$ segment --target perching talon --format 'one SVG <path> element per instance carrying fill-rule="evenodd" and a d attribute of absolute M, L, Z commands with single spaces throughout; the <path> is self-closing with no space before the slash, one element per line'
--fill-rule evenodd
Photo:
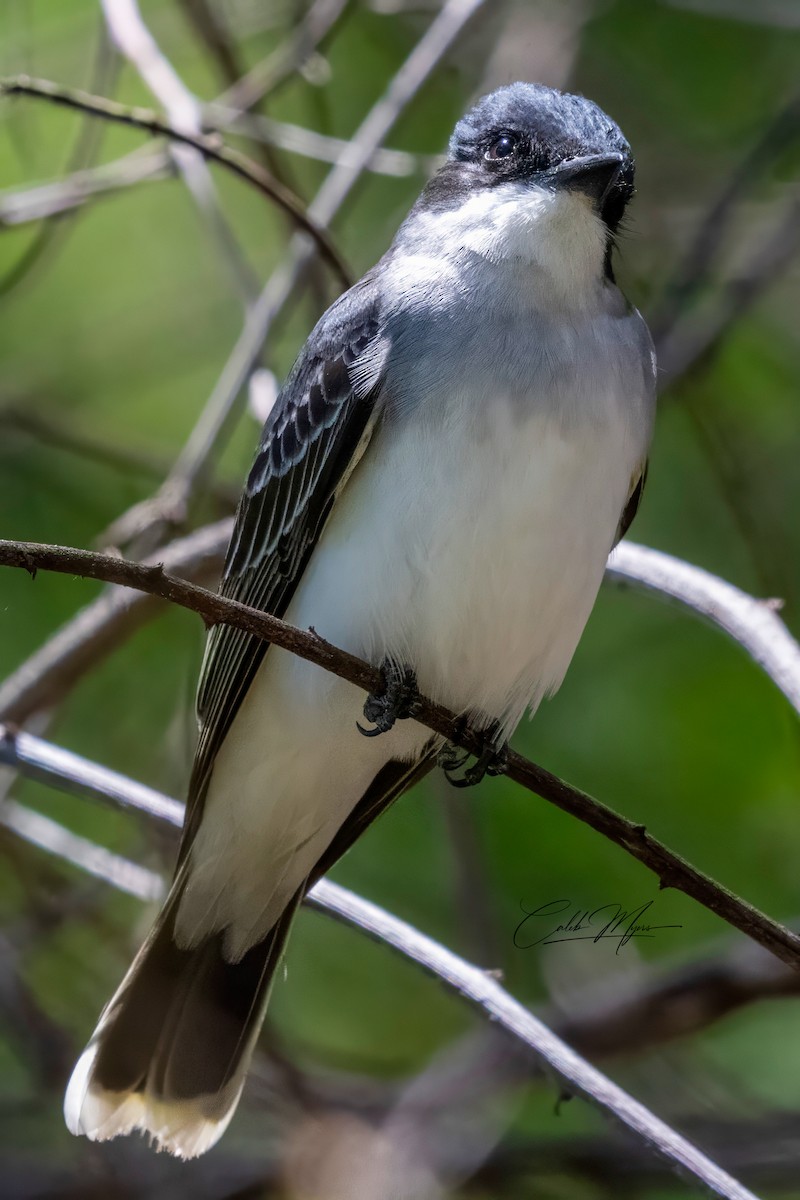
<path fill-rule="evenodd" d="M 499 732 L 499 724 L 495 722 L 483 732 L 483 747 L 474 764 L 459 778 L 455 773 L 461 769 L 470 757 L 469 753 L 449 742 L 443 749 L 437 760 L 450 784 L 455 787 L 462 788 L 473 786 L 482 781 L 485 776 L 497 776 L 505 773 L 508 756 L 506 742 L 497 743 L 496 739 Z"/>
<path fill-rule="evenodd" d="M 400 666 L 390 659 L 384 659 L 381 669 L 385 682 L 384 690 L 380 693 L 369 693 L 363 708 L 364 717 L 373 724 L 373 728 L 366 728 L 357 722 L 357 727 L 364 736 L 371 737 L 378 736 L 391 730 L 397 720 L 413 717 L 418 712 L 420 700 L 415 671 L 407 666 Z"/>

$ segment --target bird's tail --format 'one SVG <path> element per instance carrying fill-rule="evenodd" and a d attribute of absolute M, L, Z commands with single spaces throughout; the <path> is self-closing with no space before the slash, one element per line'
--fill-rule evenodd
<path fill-rule="evenodd" d="M 271 984 L 303 889 L 299 891 L 270 932 L 234 963 L 223 957 L 223 933 L 215 933 L 188 950 L 177 946 L 173 936 L 176 911 L 184 885 L 179 875 L 150 935 L 114 996 L 102 1013 L 95 1032 L 73 1071 L 65 1097 L 65 1119 L 71 1132 L 102 1141 L 137 1129 L 149 1134 L 157 1146 L 185 1159 L 202 1154 L 220 1138 L 235 1111 L 258 1032 L 264 1018 Z"/>

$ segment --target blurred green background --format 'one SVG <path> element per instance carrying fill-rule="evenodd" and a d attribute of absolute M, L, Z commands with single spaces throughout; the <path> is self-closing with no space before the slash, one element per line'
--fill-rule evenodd
<path fill-rule="evenodd" d="M 522 77 L 587 93 L 618 119 L 638 158 L 638 191 L 618 258 L 618 279 L 662 337 L 664 381 L 648 485 L 633 537 L 702 565 L 759 596 L 783 598 L 786 623 L 800 635 L 800 369 L 797 213 L 800 6 L 792 0 L 589 0 L 486 4 L 401 118 L 386 144 L 428 157 L 441 152 L 454 122 L 475 94 Z M 153 912 L 1 833 L 4 964 L 0 981 L 0 1196 L 318 1196 L 291 1173 L 313 1120 L 363 1135 L 371 1105 L 389 1104 L 450 1056 L 465 1065 L 463 1083 L 438 1095 L 431 1135 L 446 1143 L 442 1112 L 479 1147 L 441 1175 L 442 1195 L 587 1200 L 694 1196 L 580 1102 L 558 1108 L 555 1088 L 509 1064 L 465 1006 L 386 950 L 314 913 L 301 913 L 272 1003 L 266 1056 L 221 1147 L 190 1168 L 152 1157 L 141 1143 L 99 1148 L 73 1141 L 62 1127 L 59 1090 L 68 1067 L 146 930 Z M 230 276 L 180 178 L 145 183 L 96 200 L 48 225 L 5 222 L 8 197 L 91 161 L 112 161 L 144 143 L 140 133 L 93 125 L 88 148 L 85 118 L 34 101 L 5 99 L 0 105 L 0 524 L 1 536 L 89 546 L 120 513 L 155 490 L 187 437 L 241 328 L 243 310 Z M 637 821 L 736 892 L 787 923 L 800 913 L 797 717 L 746 656 L 713 630 L 649 597 L 605 588 L 561 692 L 515 738 L 516 747 Z M 649 979 L 659 966 L 725 952 L 737 939 L 718 919 L 682 895 L 667 890 L 625 854 L 538 799 L 499 779 L 458 794 L 434 778 L 389 811 L 335 870 L 332 876 L 502 976 L 511 992 L 529 1005 L 573 1014 L 600 986 Z M 751 1004 L 689 1036 L 601 1062 L 616 1079 L 769 1197 L 800 1196 L 800 1000 L 789 996 Z M 192 694 L 203 642 L 199 621 L 178 610 L 161 615 L 82 680 L 46 723 L 54 741 L 179 796 L 192 759 Z M 349 3 L 316 55 L 263 101 L 264 114 L 348 139 L 422 34 L 439 3 Z M 133 69 L 104 50 L 97 0 L 6 0 L 0 7 L 0 74 L 24 72 L 149 105 L 154 102 Z M 209 101 L 228 85 L 223 67 L 198 32 L 197 11 L 215 13 L 243 70 L 270 55 L 305 17 L 303 2 L 160 3 L 140 5 L 159 44 L 192 91 Z M 557 897 L 589 909 L 612 900 L 631 908 L 652 899 L 657 923 L 682 926 L 614 953 L 591 943 L 523 951 L 512 944 L 521 909 Z M 85 581 L 7 571 L 0 578 L 0 675 L 9 672 L 100 589 Z M 355 277 L 379 257 L 423 183 L 423 169 L 405 177 L 365 174 L 332 230 Z M 91 839 L 167 873 L 173 849 L 140 821 L 17 779 L 10 794 Z M 214 169 L 221 203 L 256 279 L 264 281 L 285 250 L 290 226 L 256 191 Z M 281 378 L 337 285 L 319 269 L 271 331 L 262 361 Z M 713 204 L 748 160 L 723 225 L 718 255 L 689 296 L 676 293 L 689 251 Z M 259 422 L 243 414 L 214 468 L 234 495 L 253 455 Z M 311 199 L 328 167 L 272 147 L 269 161 L 304 199 Z M 724 332 L 685 372 L 680 358 L 719 320 Z M 754 278 L 752 305 L 728 323 L 725 307 L 741 293 Z M 329 1100 L 307 1110 L 295 1093 L 307 1083 Z M 192 526 L 220 511 L 201 499 L 191 510 Z"/>

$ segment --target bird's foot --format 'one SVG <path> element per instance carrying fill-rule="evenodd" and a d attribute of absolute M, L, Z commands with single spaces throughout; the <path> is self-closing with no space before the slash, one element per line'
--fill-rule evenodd
<path fill-rule="evenodd" d="M 387 732 L 392 729 L 397 720 L 415 716 L 419 709 L 420 698 L 415 672 L 409 666 L 400 666 L 389 659 L 385 659 L 381 668 L 385 683 L 382 692 L 369 694 L 363 708 L 364 717 L 372 724 L 373 728 L 366 728 L 357 722 L 358 729 L 364 736 L 374 737 Z"/>
<path fill-rule="evenodd" d="M 438 754 L 437 763 L 442 768 L 446 778 L 452 786 L 461 788 L 473 786 L 481 781 L 486 776 L 493 777 L 504 773 L 507 766 L 507 741 L 498 742 L 499 723 L 493 722 L 482 734 L 483 748 L 476 757 L 473 765 L 464 771 L 462 776 L 458 774 L 472 756 L 466 751 L 452 743 L 447 743 Z M 461 723 L 466 727 L 466 720 Z"/>

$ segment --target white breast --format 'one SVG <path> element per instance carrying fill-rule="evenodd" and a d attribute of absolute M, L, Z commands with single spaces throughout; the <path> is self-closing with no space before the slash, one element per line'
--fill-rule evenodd
<path fill-rule="evenodd" d="M 387 655 L 416 669 L 420 690 L 455 709 L 501 721 L 509 734 L 526 708 L 559 686 L 589 615 L 632 479 L 647 452 L 652 410 L 652 379 L 646 330 L 637 314 L 626 314 L 620 295 L 599 289 L 595 310 L 542 312 L 529 283 L 527 301 L 516 271 L 479 266 L 481 306 L 458 303 L 465 272 L 437 272 L 438 290 L 424 305 L 396 305 L 404 320 L 386 331 L 391 349 L 384 392 L 389 408 L 331 514 L 285 618 L 377 664 Z M 377 739 L 364 739 L 356 729 L 365 697 L 357 689 L 289 654 L 273 648 L 255 676 L 218 755 L 191 857 L 191 875 L 175 924 L 180 943 L 190 944 L 214 929 L 226 928 L 226 952 L 235 958 L 269 929 L 385 761 L 417 756 L 431 733 L 409 720 Z M 405 268 L 395 273 L 398 289 L 407 287 Z"/>
<path fill-rule="evenodd" d="M 614 396 L 594 398 L 594 419 L 569 432 L 546 412 L 521 413 L 518 404 L 496 396 L 469 419 L 462 413 L 433 430 L 428 422 L 410 422 L 377 438 L 363 471 L 357 473 L 310 566 L 292 616 L 301 625 L 312 624 L 327 637 L 379 662 L 386 654 L 415 667 L 422 691 L 458 710 L 476 712 L 514 727 L 523 711 L 559 686 L 594 602 L 640 449 L 633 446 L 624 412 Z"/>

